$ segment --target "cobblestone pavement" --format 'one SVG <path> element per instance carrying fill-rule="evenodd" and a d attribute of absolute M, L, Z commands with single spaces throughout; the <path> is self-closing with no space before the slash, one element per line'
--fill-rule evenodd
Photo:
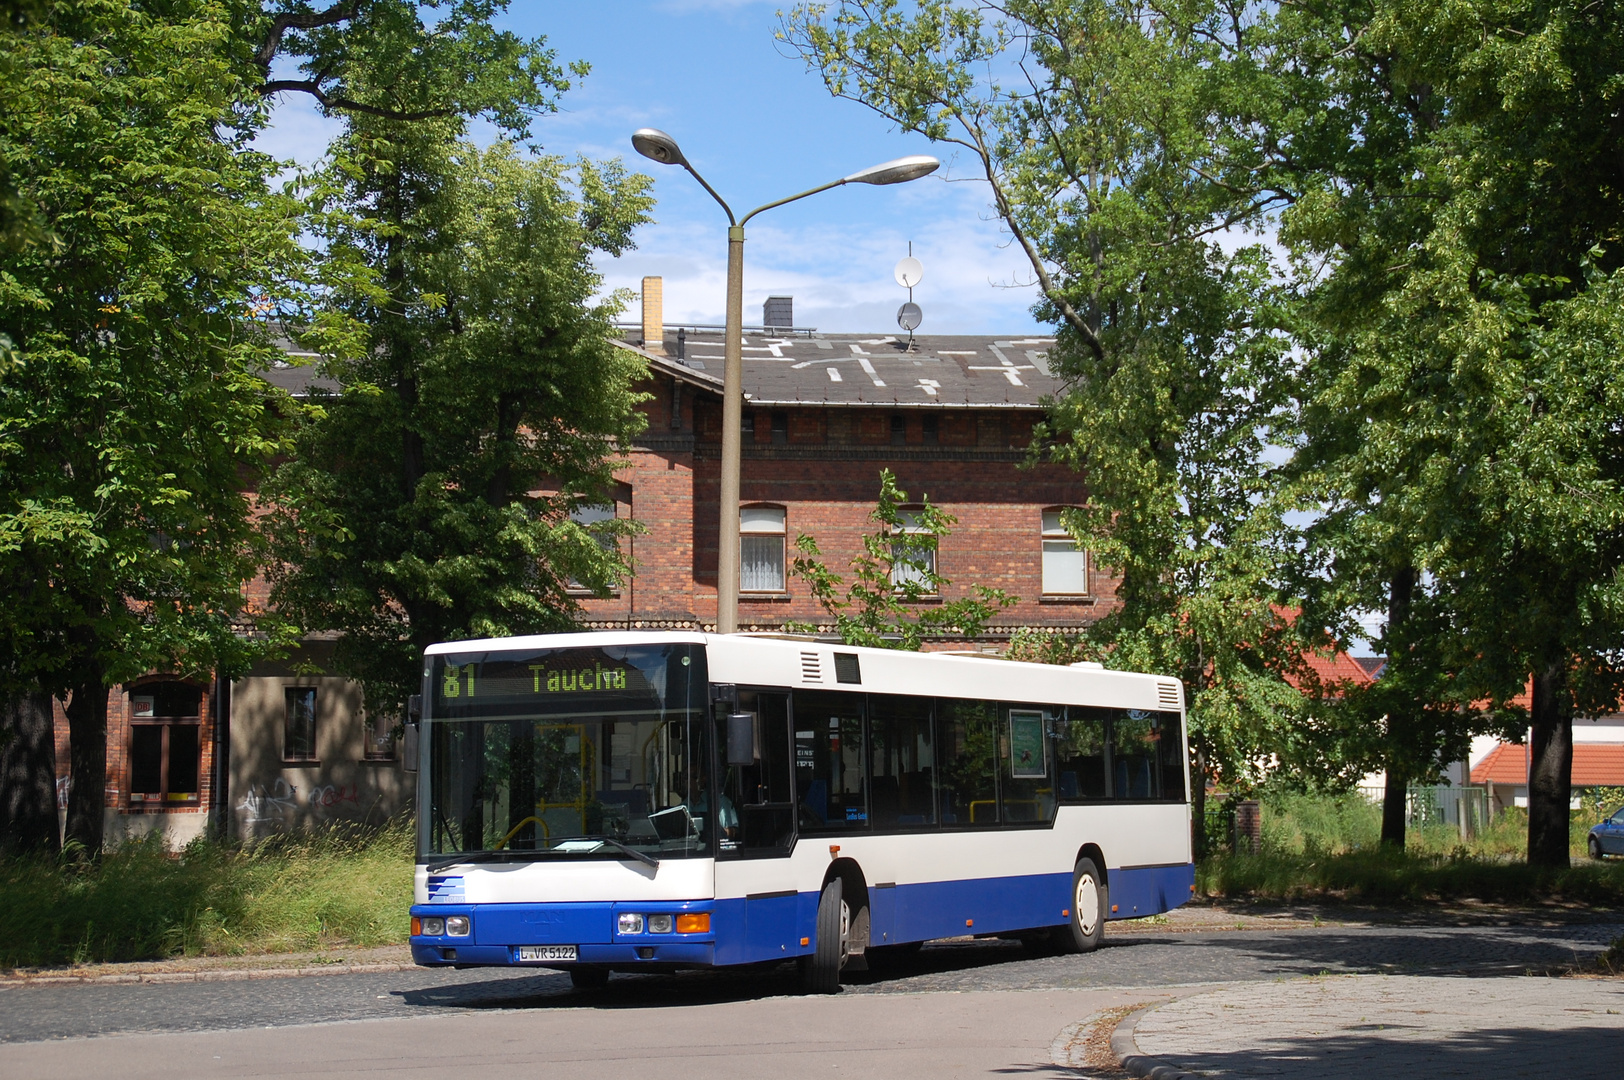
<path fill-rule="evenodd" d="M 1624 983 L 1615 980 L 1534 978 L 1468 979 L 1435 977 L 1352 976 L 1297 980 L 1282 984 L 1249 985 L 1189 996 L 1142 1013 L 1132 1031 L 1139 1053 L 1209 1078 L 1278 1077 L 1282 1080 L 1361 1080 L 1373 1076 L 1420 1076 L 1432 1080 L 1485 1077 L 1618 1076 L 1624 1069 Z"/>
<path fill-rule="evenodd" d="M 1304 975 L 1358 973 L 1491 976 L 1525 974 L 1588 959 L 1624 932 L 1624 923 L 1534 927 L 1332 927 L 1192 933 L 1109 932 L 1103 949 L 1085 956 L 1031 957 L 1016 943 L 968 940 L 937 943 L 910 957 L 875 960 L 875 971 L 851 975 L 844 995 L 1026 990 L 1133 988 L 1276 980 Z M 504 969 L 372 971 L 319 977 L 176 983 L 0 984 L 0 1042 L 26 1042 L 118 1033 L 225 1030 L 504 1009 L 627 1008 L 744 1002 L 795 992 L 794 968 L 782 965 L 766 970 L 694 972 L 673 976 L 616 975 L 604 991 L 575 992 L 564 975 L 541 971 L 518 974 Z"/>

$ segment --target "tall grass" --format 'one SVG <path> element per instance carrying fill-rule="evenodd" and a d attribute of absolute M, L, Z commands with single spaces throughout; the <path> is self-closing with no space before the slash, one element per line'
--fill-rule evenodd
<path fill-rule="evenodd" d="M 233 849 L 197 840 L 178 854 L 167 851 L 157 837 L 126 843 L 89 867 L 41 859 L 0 861 L 0 903 L 12 932 L 0 937 L 0 967 L 150 959 L 180 955 L 253 953 L 393 943 L 406 940 L 413 868 L 411 827 L 399 822 L 382 829 L 351 829 L 266 841 L 247 849 Z"/>
<path fill-rule="evenodd" d="M 1570 818 L 1570 852 L 1575 864 L 1565 871 L 1525 866 L 1527 812 L 1520 808 L 1508 809 L 1464 841 L 1455 825 L 1435 824 L 1408 828 L 1405 849 L 1398 853 L 1380 848 L 1381 806 L 1359 793 L 1316 795 L 1267 789 L 1259 796 L 1263 811 L 1261 851 L 1256 855 L 1216 853 L 1197 870 L 1197 888 L 1208 896 L 1280 899 L 1334 898 L 1377 903 L 1466 898 L 1521 903 L 1551 900 L 1624 906 L 1624 863 L 1597 864 L 1587 859 L 1585 841 L 1589 828 L 1619 804 L 1614 792 L 1603 792 L 1599 801 L 1587 797 Z"/>

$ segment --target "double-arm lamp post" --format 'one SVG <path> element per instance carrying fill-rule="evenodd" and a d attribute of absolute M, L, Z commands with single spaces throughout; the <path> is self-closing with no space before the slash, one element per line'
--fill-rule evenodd
<path fill-rule="evenodd" d="M 640 154 L 662 164 L 683 166 L 721 206 L 729 219 L 724 362 L 723 421 L 719 530 L 717 632 L 730 633 L 737 631 L 740 545 L 740 474 L 742 418 L 742 295 L 744 224 L 761 212 L 849 183 L 885 185 L 913 180 L 933 172 L 940 165 L 936 157 L 913 155 L 886 162 L 794 195 L 765 204 L 736 219 L 730 207 L 686 159 L 674 139 L 660 130 L 645 127 L 632 134 L 632 144 Z"/>

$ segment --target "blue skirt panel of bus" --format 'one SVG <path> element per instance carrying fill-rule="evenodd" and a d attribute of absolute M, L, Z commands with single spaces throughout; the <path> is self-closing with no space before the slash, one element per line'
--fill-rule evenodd
<path fill-rule="evenodd" d="M 1194 864 L 1174 864 L 1163 866 L 1112 869 L 1107 872 L 1109 901 L 1114 910 L 1109 918 L 1118 919 L 1132 918 L 1162 913 L 1189 902 L 1194 882 Z"/>
<path fill-rule="evenodd" d="M 972 934 L 990 934 L 1064 924 L 1069 920 L 1071 874 L 1063 873 L 1005 878 L 976 879 L 869 888 L 870 944 L 876 946 Z M 758 962 L 809 953 L 815 932 L 818 891 L 716 901 L 714 920 L 717 964 Z M 1108 871 L 1109 901 L 1117 910 L 1108 917 L 1118 919 L 1161 913 L 1187 902 L 1194 879 L 1193 864 L 1122 869 Z"/>

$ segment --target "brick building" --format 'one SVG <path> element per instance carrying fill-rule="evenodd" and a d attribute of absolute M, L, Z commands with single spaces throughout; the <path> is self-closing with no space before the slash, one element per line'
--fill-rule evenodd
<path fill-rule="evenodd" d="M 826 617 L 787 568 L 797 534 L 815 535 L 829 568 L 847 577 L 878 496 L 880 470 L 889 468 L 911 498 L 924 496 L 960 520 L 938 550 L 938 572 L 952 583 L 937 603 L 968 593 L 971 585 L 996 586 L 1019 598 L 976 643 L 942 639 L 927 647 L 1001 649 L 1019 627 L 1075 628 L 1095 621 L 1115 604 L 1115 584 L 1058 528 L 1058 512 L 1087 498 L 1081 475 L 1053 465 L 1024 468 L 1033 426 L 1044 413 L 1043 399 L 1060 391 L 1044 360 L 1052 339 L 828 334 L 793 327 L 791 298 L 773 297 L 762 327 L 746 332 L 740 626 L 768 631 L 789 621 L 819 623 Z M 210 820 L 240 838 L 341 820 L 379 821 L 410 806 L 412 782 L 389 735 L 395 718 L 369 715 L 358 685 L 336 676 L 314 674 L 332 650 L 330 635 L 312 634 L 293 658 L 260 665 L 227 686 L 156 675 L 114 690 L 109 696 L 107 834 L 111 842 L 158 828 L 178 845 L 202 833 Z M 625 448 L 612 503 L 577 511 L 586 522 L 610 513 L 639 522 L 643 531 L 625 542 L 635 572 L 609 597 L 579 594 L 589 627 L 713 628 L 715 624 L 722 399 L 721 328 L 667 325 L 661 320 L 659 279 L 645 281 L 643 330 L 621 343 L 647 360 L 647 427 L 635 446 Z M 298 395 L 312 384 L 309 367 L 268 371 L 266 379 Z M 68 730 L 58 708 L 59 801 L 65 806 Z M 263 600 L 263 581 L 247 586 Z"/>
<path fill-rule="evenodd" d="M 751 631 L 828 620 L 804 585 L 785 573 L 798 533 L 815 536 L 829 568 L 844 575 L 869 531 L 882 469 L 889 469 L 912 499 L 923 496 L 960 520 L 939 548 L 937 571 L 952 583 L 942 601 L 968 594 L 972 585 L 995 586 L 1019 598 L 984 635 L 983 647 L 997 649 L 1019 627 L 1077 627 L 1093 622 L 1114 605 L 1115 584 L 1059 529 L 1058 512 L 1086 500 L 1082 475 L 1054 464 L 1025 468 L 1033 426 L 1044 414 L 1044 399 L 1062 390 L 1045 363 L 1052 339 L 828 334 L 782 327 L 787 298 L 774 297 L 773 327 L 745 333 L 740 627 Z M 635 446 L 626 449 L 613 506 L 584 510 L 584 521 L 609 512 L 638 521 L 645 531 L 628 543 L 635 573 L 613 597 L 581 597 L 590 625 L 601 627 L 715 627 L 722 399 L 722 336 L 719 328 L 667 325 L 660 319 L 658 278 L 645 281 L 643 332 L 628 339 L 649 363 L 647 427 Z"/>

